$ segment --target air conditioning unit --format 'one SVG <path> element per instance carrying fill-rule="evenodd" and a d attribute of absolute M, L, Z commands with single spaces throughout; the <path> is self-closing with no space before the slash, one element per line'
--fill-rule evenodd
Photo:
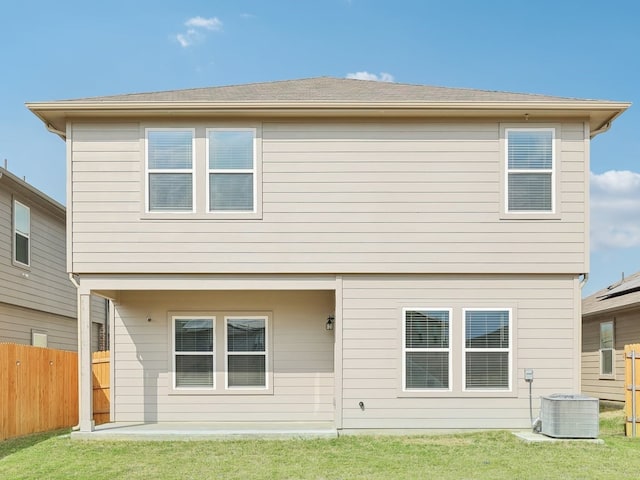
<path fill-rule="evenodd" d="M 599 400 L 588 396 L 573 394 L 554 394 L 541 397 L 541 433 L 554 438 L 597 438 L 599 433 Z"/>

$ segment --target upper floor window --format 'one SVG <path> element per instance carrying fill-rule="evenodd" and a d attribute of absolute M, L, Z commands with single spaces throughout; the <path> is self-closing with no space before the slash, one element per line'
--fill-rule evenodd
<path fill-rule="evenodd" d="M 256 180 L 255 129 L 225 129 L 217 128 L 207 130 L 208 152 L 208 190 L 209 194 L 208 211 L 213 212 L 252 212 L 256 211 L 255 200 Z"/>
<path fill-rule="evenodd" d="M 611 377 L 614 375 L 614 325 L 613 321 L 609 321 L 600 323 L 600 376 Z"/>
<path fill-rule="evenodd" d="M 13 247 L 13 260 L 19 264 L 26 266 L 30 266 L 30 239 L 31 235 L 30 208 L 19 202 L 14 200 L 13 207 Z"/>
<path fill-rule="evenodd" d="M 507 128 L 506 133 L 506 197 L 507 213 L 553 213 L 555 209 L 555 161 L 554 146 L 555 128 Z"/>
<path fill-rule="evenodd" d="M 420 390 L 435 389 L 446 390 L 450 388 L 450 310 L 416 309 L 404 309 L 403 337 L 404 357 L 403 361 L 404 371 L 404 390 Z"/>
<path fill-rule="evenodd" d="M 146 157 L 147 179 L 147 211 L 152 212 L 193 212 L 195 191 L 194 178 L 194 129 L 147 129 Z"/>

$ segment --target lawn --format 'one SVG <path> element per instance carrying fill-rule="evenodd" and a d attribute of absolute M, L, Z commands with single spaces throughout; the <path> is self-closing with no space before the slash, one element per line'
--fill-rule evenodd
<path fill-rule="evenodd" d="M 327 440 L 214 441 L 198 442 L 93 442 L 71 441 L 65 431 L 0 442 L 0 479 L 17 479 L 204 479 L 410 479 L 423 478 L 446 479 L 555 479 L 637 478 L 640 474 L 640 441 L 623 437 L 623 412 L 617 410 L 601 413 L 601 436 L 605 445 L 579 442 L 527 444 L 505 431 L 433 436 L 350 436 Z"/>

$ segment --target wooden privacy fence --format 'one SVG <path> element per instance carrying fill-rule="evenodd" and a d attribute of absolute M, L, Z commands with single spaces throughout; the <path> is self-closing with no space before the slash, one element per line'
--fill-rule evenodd
<path fill-rule="evenodd" d="M 629 345 L 625 345 L 624 353 L 625 361 L 625 432 L 627 436 L 635 436 L 640 433 L 640 425 L 637 425 L 640 421 L 640 344 L 633 344 Z"/>
<path fill-rule="evenodd" d="M 78 423 L 78 362 L 76 353 L 72 352 L 15 344 L 0 344 L 0 440 L 38 432 L 74 426 Z"/>
<path fill-rule="evenodd" d="M 100 352 L 94 352 L 92 358 L 93 386 L 93 417 L 96 425 L 110 422 L 110 351 L 102 351 Z"/>

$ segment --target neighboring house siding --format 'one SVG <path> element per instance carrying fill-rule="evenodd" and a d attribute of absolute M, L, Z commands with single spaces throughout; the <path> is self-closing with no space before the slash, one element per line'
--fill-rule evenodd
<path fill-rule="evenodd" d="M 61 316 L 76 317 L 76 290 L 66 274 L 65 255 L 65 222 L 63 216 L 59 217 L 44 209 L 27 194 L 12 191 L 5 188 L 0 188 L 0 277 L 2 284 L 0 291 L 0 302 L 26 307 Z M 31 220 L 31 232 L 30 245 L 31 251 L 30 266 L 26 268 L 15 266 L 12 261 L 12 210 L 13 198 L 30 208 Z"/>
<path fill-rule="evenodd" d="M 208 422 L 287 421 L 334 421 L 334 335 L 325 329 L 326 317 L 334 312 L 334 291 L 287 292 L 277 291 L 216 291 L 212 292 L 122 292 L 115 308 L 115 336 L 112 346 L 112 357 L 117 365 L 114 387 L 115 396 L 114 411 L 115 421 L 189 421 Z M 245 395 L 237 390 L 231 395 L 170 393 L 171 371 L 170 334 L 170 311 L 189 312 L 271 312 L 272 344 L 269 354 L 273 356 L 273 394 Z M 222 335 L 222 322 L 216 326 L 216 336 Z M 225 367 L 216 362 L 217 370 Z"/>
<path fill-rule="evenodd" d="M 0 302 L 0 343 L 14 343 L 30 345 L 32 341 L 32 330 L 47 334 L 47 348 L 76 351 L 78 347 L 77 340 L 77 323 L 76 319 L 12 305 Z"/>
<path fill-rule="evenodd" d="M 500 138 L 501 124 L 497 122 L 308 122 L 227 122 L 231 125 L 261 125 L 262 139 L 262 220 L 204 221 L 200 219 L 162 220 L 144 219 L 144 127 L 201 127 L 226 125 L 218 120 L 207 123 L 131 123 L 105 124 L 73 123 L 71 129 L 73 271 L 80 273 L 272 273 L 419 273 L 427 271 L 442 273 L 574 273 L 588 270 L 585 243 L 587 144 L 582 123 L 536 123 L 557 126 L 558 171 L 558 215 L 533 221 L 501 218 L 504 161 Z M 195 146 L 202 154 L 205 146 Z"/>
<path fill-rule="evenodd" d="M 540 396 L 556 393 L 579 393 L 579 365 L 576 359 L 580 324 L 575 314 L 579 293 L 578 282 L 571 276 L 430 275 L 398 276 L 346 275 L 343 280 L 343 428 L 348 429 L 422 428 L 429 429 L 530 428 L 529 397 L 528 384 L 523 380 L 525 367 L 533 369 L 534 419 L 538 414 Z M 483 393 L 462 391 L 462 308 L 511 308 L 513 312 L 513 326 L 512 393 L 493 392 Z M 400 380 L 402 376 L 402 307 L 452 308 L 451 354 L 452 358 L 452 392 L 402 392 Z"/>
<path fill-rule="evenodd" d="M 635 344 L 640 343 L 640 314 L 636 311 L 628 311 L 609 314 L 601 314 L 589 317 L 583 321 L 582 344 L 582 392 L 604 400 L 625 401 L 625 371 L 624 348 L 625 344 Z M 614 321 L 614 340 L 615 344 L 614 361 L 614 378 L 601 378 L 600 371 L 600 323 Z"/>

